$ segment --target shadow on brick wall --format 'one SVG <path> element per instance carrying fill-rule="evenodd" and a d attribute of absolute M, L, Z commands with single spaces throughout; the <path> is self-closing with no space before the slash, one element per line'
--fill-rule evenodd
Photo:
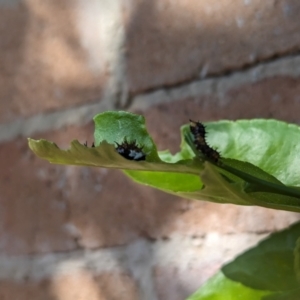
<path fill-rule="evenodd" d="M 142 284 L 133 294 L 140 300 L 138 289 L 145 287 L 145 281 L 154 270 L 156 254 L 151 246 L 155 241 L 168 240 L 174 233 L 187 234 L 179 225 L 182 216 L 191 210 L 190 202 L 131 182 L 118 171 L 66 166 L 53 166 L 37 158 L 29 151 L 25 140 L 20 139 L 1 146 L 0 157 L 4 174 L 0 174 L 2 215 L 1 240 L 0 246 L 3 253 L 13 255 L 27 254 L 54 253 L 62 256 L 49 267 L 55 275 L 68 260 L 68 254 L 76 263 L 76 254 L 85 249 L 97 250 L 104 249 L 111 250 L 111 257 L 125 274 L 133 276 L 136 284 Z M 270 47 L 276 40 L 264 48 L 263 43 L 222 24 L 222 13 L 214 18 L 205 15 L 205 9 L 173 6 L 164 1 L 132 1 L 135 5 L 126 16 L 126 53 L 129 88 L 131 94 L 154 89 L 158 87 L 166 88 L 196 79 L 225 74 L 228 70 L 245 67 L 256 59 L 256 50 L 262 53 L 260 58 L 271 56 Z M 176 102 L 156 105 L 144 112 L 149 130 L 162 150 L 169 148 L 173 152 L 177 151 L 180 140 L 179 127 L 191 118 L 203 121 L 213 120 L 264 117 L 272 117 L 299 123 L 299 117 L 294 109 L 299 100 L 299 80 L 287 77 L 275 77 L 227 89 L 214 89 L 210 95 L 183 98 Z M 27 91 L 21 79 L 34 73 L 34 65 L 29 64 L 33 69 L 23 68 L 21 78 L 17 75 L 24 60 L 25 45 L 30 15 L 26 6 L 22 5 L 16 16 L 10 15 L 8 10 L 3 19 L 16 33 L 0 41 L 0 51 L 4 50 L 5 62 L 0 60 L 0 67 L 5 70 L 0 105 L 6 104 L 7 99 L 12 99 L 13 104 L 8 113 L 14 116 L 27 107 L 25 102 L 19 107 L 21 96 L 13 98 L 15 85 L 20 84 Z M 62 300 L 61 295 L 79 290 L 84 282 L 94 290 L 99 286 L 99 293 L 94 291 L 95 298 L 112 299 L 111 294 L 115 287 L 105 290 L 100 283 L 115 279 L 95 278 L 91 275 L 96 267 L 82 264 L 83 274 L 79 273 L 75 279 L 65 278 L 60 286 L 55 277 L 52 282 L 43 282 L 36 288 L 43 289 L 43 299 Z M 91 144 L 92 124 L 80 128 L 72 126 L 35 137 L 50 139 L 65 148 L 73 138 Z M 157 291 L 160 300 L 179 300 L 191 293 L 197 286 L 188 286 L 175 275 L 170 277 L 174 291 L 168 290 L 168 284 Z M 140 248 L 147 246 L 147 257 L 140 256 L 134 257 L 135 251 L 124 256 L 115 250 L 141 239 L 147 241 Z M 43 86 L 35 83 L 28 95 L 43 99 L 50 99 L 52 94 L 43 96 Z M 209 224 L 202 228 L 202 220 L 191 215 L 191 231 L 210 230 Z M 72 95 L 80 93 L 80 99 L 86 99 L 85 88 L 77 87 L 76 80 L 68 83 Z M 131 256 L 133 260 L 141 260 L 137 268 L 143 273 L 135 273 L 134 265 L 123 261 Z M 43 16 L 37 17 L 39 37 L 43 39 Z M 61 100 L 58 95 L 56 104 L 50 103 L 46 110 L 61 107 L 56 106 Z M 71 49 L 72 43 L 79 43 L 71 38 L 66 42 Z M 201 209 L 203 204 L 199 202 L 191 206 Z M 40 299 L 33 291 L 29 299 Z M 225 17 L 231 14 L 230 8 L 226 8 Z M 274 51 L 289 51 L 278 47 Z M 31 113 L 36 110 L 27 110 L 24 115 Z M 37 287 L 28 283 L 30 290 Z M 46 53 L 51 56 L 51 46 Z M 119 298 L 125 299 L 120 290 Z M 11 78 L 19 78 L 15 83 Z M 70 105 L 74 105 L 70 96 Z M 90 268 L 92 272 L 84 272 Z M 156 285 L 152 282 L 154 290 Z"/>

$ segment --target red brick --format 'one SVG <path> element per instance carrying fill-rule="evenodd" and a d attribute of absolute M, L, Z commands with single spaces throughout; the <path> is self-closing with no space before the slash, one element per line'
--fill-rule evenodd
<path fill-rule="evenodd" d="M 166 242 L 160 242 L 155 245 L 156 252 L 155 253 L 156 260 L 154 262 L 154 282 L 157 293 L 160 300 L 177 300 L 184 299 L 194 292 L 206 281 L 212 276 L 227 262 L 231 260 L 246 249 L 255 245 L 268 234 L 253 234 L 249 233 L 229 234 L 224 234 L 223 232 L 209 231 L 205 236 L 189 238 L 183 237 L 178 237 Z"/>
<path fill-rule="evenodd" d="M 103 171 L 95 169 L 77 169 L 71 176 L 70 181 L 74 181 L 74 188 L 70 195 L 71 203 L 71 220 L 80 233 L 79 244 L 87 248 L 104 247 L 124 244 L 140 236 L 152 238 L 162 237 L 169 226 L 169 222 L 177 217 L 182 205 L 185 205 L 185 201 L 175 197 L 144 186 L 140 186 L 124 176 L 120 171 Z"/>
<path fill-rule="evenodd" d="M 208 278 L 205 273 L 207 273 L 211 276 L 217 271 L 220 266 L 219 263 L 210 262 L 204 266 L 200 266 L 203 268 L 197 269 L 192 267 L 188 270 L 184 271 L 173 265 L 170 265 L 162 267 L 156 267 L 155 269 L 154 276 L 158 297 L 159 300 L 180 300 L 185 299 L 197 290 Z"/>
<path fill-rule="evenodd" d="M 77 18 L 73 2 L 69 0 L 57 1 L 26 0 L 19 5 L 8 7 L 0 7 L 0 33 L 1 37 L 0 50 L 0 122 L 3 123 L 14 119 L 20 116 L 27 116 L 42 112 L 70 107 L 99 99 L 102 93 L 103 86 L 106 80 L 103 72 L 99 74 L 92 71 L 88 65 L 87 54 L 80 44 L 80 37 L 77 28 Z"/>
<path fill-rule="evenodd" d="M 1 216 L 0 221 L 0 252 L 11 254 L 41 252 L 64 251 L 77 248 L 74 233 L 69 230 L 69 198 L 63 188 L 68 173 L 72 172 L 72 167 L 52 165 L 35 156 L 28 147 L 27 140 L 22 138 L 11 142 L 0 144 L 0 188 L 1 192 L 0 197 Z M 67 133 L 63 129 L 57 133 L 57 137 L 62 134 L 64 142 L 59 143 L 63 146 L 73 138 L 77 137 L 83 141 L 90 135 L 86 127 L 81 130 L 69 128 Z M 53 136 L 49 135 L 49 139 L 53 141 Z M 59 142 L 59 138 L 55 139 Z"/>
<path fill-rule="evenodd" d="M 128 300 L 140 300 L 138 288 L 135 281 L 127 274 L 107 273 L 96 277 L 96 281 L 100 288 L 100 295 L 101 295 L 100 299 L 107 300 L 117 300 L 121 299 Z"/>
<path fill-rule="evenodd" d="M 83 270 L 81 271 L 73 272 L 73 274 L 67 274 L 63 276 L 59 276 L 53 280 L 52 288 L 52 292 L 56 297 L 57 299 L 72 300 L 79 300 L 83 299 L 96 300 L 116 300 L 120 299 L 129 300 L 138 300 L 138 293 L 134 282 L 128 275 L 124 274 L 105 273 L 97 276 L 93 276 L 87 271 Z"/>
<path fill-rule="evenodd" d="M 119 299 L 130 300 L 138 300 L 138 293 L 134 282 L 127 274 L 113 273 L 105 273 L 101 275 L 94 276 L 86 270 L 76 271 L 73 270 L 72 273 L 56 276 L 52 279 L 47 279 L 40 281 L 31 281 L 17 282 L 6 280 L 0 281 L 0 300 L 7 300 L 15 299 L 20 300 L 55 300 L 59 299 L 70 300 L 80 300 L 84 299 L 95 300 L 115 300 Z"/>
<path fill-rule="evenodd" d="M 31 282 L 17 282 L 6 280 L 8 281 L 0 281 L 0 300 L 9 300 L 13 299 L 22 300 L 54 300 L 58 299 L 54 297 L 49 289 L 49 282 L 47 281 L 37 282 L 39 283 Z"/>
<path fill-rule="evenodd" d="M 126 6 L 124 19 L 126 24 L 127 41 L 126 39 L 128 61 L 127 66 L 130 90 L 133 93 L 163 86 L 163 87 L 198 78 L 223 73 L 244 67 L 263 60 L 293 52 L 299 50 L 300 42 L 299 28 L 300 22 L 299 16 L 300 4 L 297 0 L 264 1 L 254 0 L 249 1 L 233 0 L 212 1 L 182 0 L 173 1 L 169 0 L 148 1 L 144 0 L 131 0 Z"/>
<path fill-rule="evenodd" d="M 191 201 L 187 210 L 176 216 L 170 221 L 168 222 L 168 226 L 165 230 L 165 235 L 169 236 L 173 234 L 180 234 L 197 237 L 202 236 L 210 232 L 217 232 L 221 234 L 236 234 L 245 232 L 252 233 L 270 232 L 283 229 L 300 219 L 300 215 L 296 213 L 275 210 L 252 206 L 248 207 L 225 204 L 218 204 L 201 201 Z"/>

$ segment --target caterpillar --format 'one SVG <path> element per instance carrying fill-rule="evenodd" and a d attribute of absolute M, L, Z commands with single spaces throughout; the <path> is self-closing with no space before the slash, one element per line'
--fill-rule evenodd
<path fill-rule="evenodd" d="M 221 157 L 219 152 L 208 145 L 206 141 L 206 131 L 205 127 L 201 122 L 197 122 L 190 120 L 190 130 L 193 136 L 194 140 L 194 144 L 197 150 L 201 152 L 204 156 L 207 159 L 216 163 L 218 163 L 220 158 Z"/>
<path fill-rule="evenodd" d="M 125 158 L 129 160 L 142 161 L 146 159 L 146 154 L 142 151 L 143 149 L 143 147 L 139 147 L 134 139 L 132 142 L 128 142 L 125 138 L 122 144 L 117 144 L 119 143 L 115 142 L 117 146 L 116 149 L 117 152 Z"/>

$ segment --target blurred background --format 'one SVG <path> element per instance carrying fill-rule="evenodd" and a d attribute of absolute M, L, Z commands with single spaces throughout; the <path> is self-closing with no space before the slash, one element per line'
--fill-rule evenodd
<path fill-rule="evenodd" d="M 180 137 L 179 128 L 190 119 L 205 121 L 250 118 L 272 118 L 300 124 L 300 2 L 296 0 L 55 0 L 0 0 L 0 299 L 37 300 L 115 300 L 181 300 L 191 294 L 226 262 L 273 231 L 281 229 L 299 219 L 299 214 L 254 207 L 241 207 L 181 199 L 131 182 L 120 171 L 68 166 L 52 165 L 36 157 L 27 147 L 27 137 L 48 139 L 65 149 L 73 139 L 91 144 L 93 140 L 92 116 L 106 110 L 126 110 L 142 114 L 146 117 L 147 127 L 161 151 L 168 148 L 174 153 L 179 149 Z"/>

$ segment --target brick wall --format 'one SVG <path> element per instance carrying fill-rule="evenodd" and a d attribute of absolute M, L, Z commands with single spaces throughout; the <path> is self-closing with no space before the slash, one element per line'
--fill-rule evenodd
<path fill-rule="evenodd" d="M 300 123 L 300 2 L 296 0 L 230 0 L 210 1 L 188 0 L 0 0 L 0 299 L 37 300 L 115 300 L 181 300 L 193 292 L 226 261 L 264 237 L 270 232 L 280 229 L 299 219 L 298 214 L 253 207 L 241 207 L 185 200 L 133 183 L 120 172 L 111 170 L 52 165 L 34 156 L 28 148 L 26 137 L 47 138 L 66 148 L 72 139 L 91 142 L 93 138 L 92 115 L 110 109 L 121 109 L 145 114 L 148 128 L 161 150 L 168 148 L 174 153 L 179 147 L 179 127 L 191 118 L 203 121 L 263 117 Z"/>

